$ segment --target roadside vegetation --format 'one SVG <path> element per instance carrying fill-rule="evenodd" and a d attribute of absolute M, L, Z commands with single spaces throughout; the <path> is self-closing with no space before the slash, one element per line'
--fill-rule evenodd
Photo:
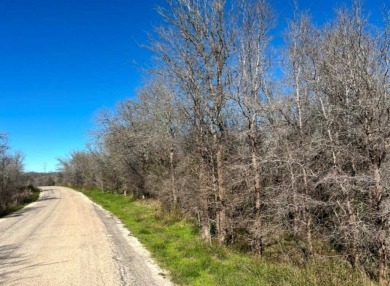
<path fill-rule="evenodd" d="M 19 187 L 18 189 L 14 190 L 14 194 L 12 195 L 12 199 L 9 199 L 9 203 L 8 203 L 6 208 L 2 208 L 0 212 L 0 218 L 23 208 L 27 205 L 38 200 L 40 193 L 40 189 L 37 188 L 31 185 L 24 187 Z"/>
<path fill-rule="evenodd" d="M 158 200 L 164 209 L 179 213 L 197 225 L 196 231 L 204 241 L 200 243 L 190 231 L 186 231 L 195 253 L 202 249 L 216 253 L 209 258 L 183 258 L 174 268 L 184 272 L 202 268 L 209 269 L 198 275 L 208 277 L 209 270 L 225 272 L 219 279 L 245 280 L 253 272 L 261 282 L 264 268 L 282 279 L 295 279 L 296 285 L 305 285 L 304 281 L 333 283 L 332 279 L 351 282 L 351 274 L 357 272 L 384 286 L 389 284 L 390 225 L 390 21 L 388 12 L 383 13 L 383 20 L 370 18 L 359 0 L 335 10 L 335 15 L 320 25 L 297 6 L 283 33 L 275 29 L 276 17 L 270 4 L 265 0 L 168 0 L 157 10 L 163 22 L 151 36 L 148 48 L 152 51 L 155 62 L 136 98 L 125 100 L 114 110 L 101 112 L 93 138 L 86 151 L 73 151 L 68 158 L 60 160 L 62 171 L 61 183 L 83 187 L 94 187 L 108 192 Z M 161 252 L 167 255 L 182 255 L 179 247 L 164 248 L 165 240 L 160 240 Z M 168 225 L 168 232 L 180 231 L 181 221 Z M 218 258 L 221 253 L 234 259 L 229 262 Z M 229 248 L 254 255 L 246 258 Z M 115 195 L 105 194 L 107 201 L 116 199 Z M 235 267 L 241 267 L 237 275 L 230 275 Z"/>
<path fill-rule="evenodd" d="M 223 286 L 236 285 L 318 285 L 353 286 L 376 285 L 360 273 L 354 270 L 338 256 L 331 252 L 327 253 L 329 257 L 323 256 L 317 261 L 300 267 L 292 263 L 293 258 L 283 257 L 283 251 L 290 252 L 292 247 L 286 240 L 285 245 L 279 244 L 274 246 L 265 253 L 263 259 L 233 247 L 222 246 L 217 242 L 207 243 L 200 238 L 198 226 L 193 222 L 186 220 L 176 212 L 167 212 L 162 209 L 160 203 L 154 200 L 136 200 L 132 197 L 95 190 L 83 190 L 84 194 L 117 216 L 128 227 L 132 234 L 142 242 L 157 260 L 161 266 L 168 270 L 173 281 L 179 285 L 219 285 Z"/>
<path fill-rule="evenodd" d="M 22 208 L 27 204 L 37 200 L 39 196 L 39 189 L 27 184 L 27 179 L 23 171 L 23 155 L 19 152 L 12 154 L 9 151 L 9 147 L 6 136 L 4 134 L 0 134 L 0 217 L 4 216 Z"/>

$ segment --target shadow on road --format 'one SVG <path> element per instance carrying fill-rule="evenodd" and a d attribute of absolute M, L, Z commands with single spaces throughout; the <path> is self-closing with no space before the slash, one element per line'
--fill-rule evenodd
<path fill-rule="evenodd" d="M 69 261 L 60 261 L 49 263 L 30 263 L 35 258 L 27 255 L 23 255 L 16 254 L 17 250 L 19 249 L 19 245 L 4 245 L 0 247 L 0 285 L 6 285 L 10 284 L 15 285 L 28 285 L 28 280 L 35 277 L 39 277 L 37 275 L 33 276 L 28 276 L 21 278 L 16 278 L 20 273 L 30 269 L 34 274 L 34 270 L 39 267 L 44 267 L 49 265 L 65 263 Z"/>
<path fill-rule="evenodd" d="M 31 206 L 24 208 L 14 213 L 13 213 L 1 218 L 0 219 L 3 219 L 13 217 L 19 217 L 25 215 L 25 214 L 30 212 L 41 208 L 40 206 Z"/>

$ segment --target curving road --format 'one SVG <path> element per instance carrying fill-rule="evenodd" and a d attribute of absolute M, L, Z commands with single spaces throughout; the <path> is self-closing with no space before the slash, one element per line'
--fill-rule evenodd
<path fill-rule="evenodd" d="M 134 285 L 139 286 L 148 285 L 172 285 L 164 273 L 151 259 L 149 254 L 135 238 L 131 236 L 118 220 L 100 207 L 94 204 L 82 194 L 68 188 L 60 187 L 42 187 L 43 191 L 38 201 L 31 204 L 22 210 L 0 220 L 0 285 L 95 285 Z"/>

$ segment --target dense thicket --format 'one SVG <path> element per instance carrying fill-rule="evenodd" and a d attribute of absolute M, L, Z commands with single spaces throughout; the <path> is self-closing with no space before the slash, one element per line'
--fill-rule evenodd
<path fill-rule="evenodd" d="M 150 46 L 155 55 L 156 65 L 151 73 L 149 82 L 140 90 L 137 99 L 123 101 L 115 111 L 102 113 L 95 143 L 86 151 L 72 153 L 69 159 L 61 161 L 65 181 L 77 186 L 96 186 L 104 190 L 142 196 L 156 196 L 167 208 L 177 209 L 197 219 L 204 239 L 216 238 L 222 243 L 239 243 L 249 247 L 260 256 L 276 243 L 291 241 L 305 262 L 319 256 L 319 245 L 328 245 L 344 256 L 354 268 L 362 269 L 383 283 L 387 282 L 390 245 L 389 219 L 390 203 L 390 161 L 387 155 L 390 147 L 390 69 L 390 22 L 385 20 L 378 28 L 370 24 L 358 4 L 337 11 L 336 17 L 323 26 L 314 26 L 307 15 L 297 16 L 289 22 L 283 48 L 276 53 L 271 44 L 271 30 L 275 21 L 270 6 L 264 1 L 231 0 L 228 4 L 221 0 L 168 0 L 166 6 L 157 10 L 165 22 L 156 32 Z"/>
<path fill-rule="evenodd" d="M 25 178 L 23 174 L 23 155 L 20 153 L 10 154 L 8 145 L 7 138 L 4 134 L 0 134 L 0 215 L 7 213 L 11 209 L 17 206 L 26 202 L 30 199 L 31 193 L 31 189 L 25 187 Z"/>
<path fill-rule="evenodd" d="M 25 172 L 24 174 L 25 180 L 27 185 L 38 186 L 53 186 L 60 182 L 62 183 L 62 174 L 59 172 L 46 172 L 42 173 L 38 172 Z"/>

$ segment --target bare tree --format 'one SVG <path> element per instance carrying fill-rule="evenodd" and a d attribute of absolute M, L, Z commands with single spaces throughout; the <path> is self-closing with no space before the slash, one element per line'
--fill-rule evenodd
<path fill-rule="evenodd" d="M 326 30 L 320 49 L 320 63 L 318 64 L 317 87 L 321 93 L 319 98 L 323 116 L 325 120 L 333 168 L 324 179 L 329 183 L 338 186 L 339 190 L 332 195 L 331 199 L 338 207 L 338 223 L 337 235 L 350 254 L 352 264 L 357 266 L 373 254 L 378 263 L 378 279 L 385 284 L 387 280 L 387 263 L 389 252 L 389 213 L 386 207 L 389 194 L 382 177 L 383 167 L 387 160 L 389 133 L 389 112 L 390 102 L 388 97 L 389 83 L 389 39 L 382 32 L 372 28 L 362 14 L 362 6 L 355 2 L 352 11 L 339 10 L 337 21 Z"/>
<path fill-rule="evenodd" d="M 223 144 L 226 132 L 225 128 L 224 109 L 228 96 L 228 82 L 229 78 L 228 67 L 232 37 L 231 23 L 227 22 L 226 2 L 221 0 L 180 0 L 178 1 L 167 1 L 169 11 L 160 7 L 159 12 L 168 26 L 158 29 L 159 39 L 153 42 L 152 49 L 159 57 L 160 61 L 165 64 L 166 70 L 175 80 L 183 93 L 192 105 L 188 115 L 192 116 L 199 144 L 204 145 L 204 136 L 208 137 L 210 149 L 205 151 L 201 150 L 204 146 L 199 146 L 202 165 L 208 163 L 204 161 L 210 160 L 211 165 L 212 187 L 216 202 L 216 226 L 218 238 L 222 242 L 226 240 L 226 195 L 223 152 L 224 154 Z M 200 167 L 200 181 L 203 181 L 205 167 Z M 204 211 L 208 210 L 208 206 L 204 206 Z M 208 223 L 204 223 L 206 229 Z M 206 153 L 209 159 L 205 157 Z"/>
<path fill-rule="evenodd" d="M 263 238 L 265 231 L 262 225 L 261 202 L 261 178 L 259 158 L 259 145 L 261 138 L 259 127 L 265 107 L 266 103 L 270 98 L 269 70 L 270 66 L 267 49 L 270 39 L 269 32 L 274 24 L 274 17 L 270 7 L 267 2 L 263 1 L 248 2 L 246 1 L 238 1 L 237 4 L 236 32 L 232 33 L 237 36 L 233 47 L 237 52 L 238 61 L 237 69 L 233 72 L 237 77 L 236 91 L 234 98 L 237 103 L 246 127 L 245 133 L 247 136 L 250 149 L 251 178 L 253 179 L 251 188 L 255 199 L 255 222 L 253 225 L 254 238 L 253 245 L 255 252 L 261 256 L 263 251 Z"/>
<path fill-rule="evenodd" d="M 310 23 L 308 16 L 304 15 L 300 17 L 296 16 L 290 24 L 287 33 L 287 54 L 289 66 L 289 71 L 288 75 L 291 83 L 292 89 L 291 99 L 293 104 L 291 107 L 293 111 L 287 123 L 294 137 L 292 137 L 286 145 L 288 169 L 291 176 L 291 181 L 293 208 L 293 233 L 296 238 L 302 230 L 305 234 L 305 238 L 307 246 L 303 253 L 308 257 L 311 257 L 313 253 L 313 223 L 312 219 L 311 208 L 315 207 L 313 198 L 310 175 L 311 172 L 310 167 L 313 159 L 311 155 L 314 136 L 310 127 L 315 122 L 311 122 L 312 109 L 310 100 L 309 99 L 313 92 L 309 83 L 314 74 L 312 66 L 313 58 L 315 51 L 313 47 L 313 41 L 316 37 L 316 34 Z"/>

